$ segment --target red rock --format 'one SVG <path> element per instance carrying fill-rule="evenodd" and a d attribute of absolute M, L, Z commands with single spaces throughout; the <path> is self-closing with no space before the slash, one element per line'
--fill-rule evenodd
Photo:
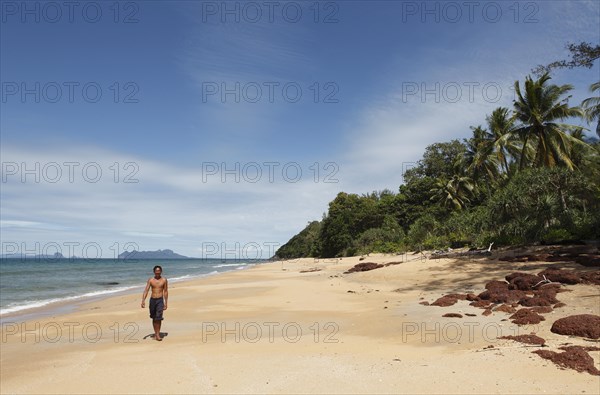
<path fill-rule="evenodd" d="M 479 300 L 479 297 L 476 295 L 472 293 L 468 293 L 470 294 L 467 294 L 466 300 L 469 301 L 475 301 Z"/>
<path fill-rule="evenodd" d="M 501 339 L 507 339 L 516 341 L 527 344 L 542 345 L 546 344 L 545 343 L 545 339 L 542 338 L 533 334 L 528 334 L 530 335 L 519 335 L 515 336 L 511 335 L 499 337 Z"/>
<path fill-rule="evenodd" d="M 493 311 L 505 312 L 506 313 L 512 314 L 516 312 L 516 309 L 510 305 L 508 304 L 503 304 L 493 309 Z"/>
<path fill-rule="evenodd" d="M 456 293 L 452 294 L 448 294 L 443 296 L 439 298 L 430 305 L 434 306 L 445 307 L 453 305 L 459 300 L 464 300 L 468 297 L 467 296 L 466 294 L 458 294 Z"/>
<path fill-rule="evenodd" d="M 514 272 L 505 276 L 505 280 L 509 283 L 513 280 L 518 277 L 526 276 L 530 275 L 530 273 L 520 272 Z"/>
<path fill-rule="evenodd" d="M 559 282 L 565 284 L 577 284 L 581 282 L 581 278 L 579 274 L 572 270 L 550 269 L 550 268 L 543 271 L 538 274 L 540 277 L 545 276 L 549 280 L 553 282 Z"/>
<path fill-rule="evenodd" d="M 384 264 L 385 267 L 395 265 L 401 264 L 404 262 L 400 261 L 396 261 L 398 262 L 391 262 Z"/>
<path fill-rule="evenodd" d="M 600 315 L 582 314 L 580 315 L 575 315 L 562 318 L 554 322 L 551 328 L 551 332 L 564 335 L 584 337 L 594 339 L 600 339 Z"/>
<path fill-rule="evenodd" d="M 487 300 L 493 303 L 508 303 L 517 302 L 526 296 L 524 292 L 519 290 L 511 290 L 505 289 L 496 288 L 487 290 L 479 294 L 478 297 L 483 300 Z"/>
<path fill-rule="evenodd" d="M 466 300 L 467 296 L 467 294 L 462 294 L 454 293 L 452 294 L 448 294 L 444 296 L 455 298 L 458 300 Z"/>
<path fill-rule="evenodd" d="M 343 273 L 346 274 L 356 272 L 361 272 L 368 271 L 384 267 L 383 265 L 371 262 L 362 262 L 354 266 L 345 272 Z"/>
<path fill-rule="evenodd" d="M 551 305 L 556 302 L 552 302 L 544 298 L 540 297 L 533 297 L 529 298 L 523 298 L 520 302 L 521 305 L 526 307 L 541 306 L 551 306 Z"/>
<path fill-rule="evenodd" d="M 550 306 L 559 302 L 556 298 L 556 295 L 560 287 L 559 285 L 550 284 L 532 292 L 533 297 L 526 297 L 522 298 L 519 302 L 522 306 L 530 307 L 535 306 Z"/>
<path fill-rule="evenodd" d="M 558 293 L 559 292 L 563 292 L 565 289 L 560 286 L 562 285 L 555 283 L 543 283 L 536 287 L 535 293 L 536 292 L 549 292 L 551 289 L 553 293 L 554 292 Z"/>
<path fill-rule="evenodd" d="M 457 299 L 453 297 L 446 296 L 442 296 L 432 303 L 431 302 L 431 306 L 446 307 L 451 306 L 457 303 L 458 299 Z"/>
<path fill-rule="evenodd" d="M 549 313 L 553 311 L 553 308 L 550 306 L 534 306 L 536 307 L 532 307 L 531 310 L 537 313 L 542 314 Z"/>
<path fill-rule="evenodd" d="M 472 302 L 471 301 L 470 305 L 479 308 L 486 308 L 492 304 L 490 301 L 484 300 L 480 300 Z"/>
<path fill-rule="evenodd" d="M 508 290 L 508 283 L 503 281 L 493 280 L 486 283 L 485 288 L 485 289 L 489 290 L 496 289 L 501 289 Z"/>
<path fill-rule="evenodd" d="M 582 283 L 587 284 L 600 285 L 600 270 L 597 270 L 597 271 L 581 273 Z"/>
<path fill-rule="evenodd" d="M 546 301 L 551 304 L 554 304 L 560 302 L 556 299 L 557 289 L 557 288 L 550 287 L 548 286 L 549 287 L 545 287 L 538 289 L 540 290 L 535 291 L 535 297 L 542 299 Z"/>
<path fill-rule="evenodd" d="M 522 325 L 537 324 L 546 319 L 531 309 L 524 308 L 519 310 L 514 314 L 509 317 L 512 321 L 514 323 L 518 325 Z"/>
<path fill-rule="evenodd" d="M 535 284 L 540 284 L 540 282 L 544 279 L 535 275 L 528 274 L 524 274 L 519 276 L 515 277 L 510 280 L 510 288 L 525 291 L 534 289 Z"/>
<path fill-rule="evenodd" d="M 587 372 L 590 374 L 600 376 L 600 371 L 595 367 L 593 358 L 586 352 L 591 349 L 599 349 L 596 347 L 567 346 L 569 347 L 560 347 L 565 352 L 559 353 L 547 350 L 537 350 L 532 352 L 543 358 L 550 360 L 560 367 L 573 369 L 579 372 Z"/>

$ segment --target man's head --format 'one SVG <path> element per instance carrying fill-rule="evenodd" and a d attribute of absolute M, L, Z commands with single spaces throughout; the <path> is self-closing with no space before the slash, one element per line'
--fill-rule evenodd
<path fill-rule="evenodd" d="M 162 273 L 162 267 L 160 265 L 156 265 L 153 269 L 153 271 L 156 277 L 160 277 Z"/>

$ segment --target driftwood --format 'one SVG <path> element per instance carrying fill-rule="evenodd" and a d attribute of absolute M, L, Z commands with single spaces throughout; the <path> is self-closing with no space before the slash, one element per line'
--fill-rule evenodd
<path fill-rule="evenodd" d="M 487 249 L 473 249 L 468 251 L 460 252 L 453 252 L 449 247 L 448 251 L 439 250 L 433 251 L 430 255 L 430 259 L 449 258 L 461 257 L 470 256 L 490 256 L 492 248 L 494 242 L 492 242 Z"/>

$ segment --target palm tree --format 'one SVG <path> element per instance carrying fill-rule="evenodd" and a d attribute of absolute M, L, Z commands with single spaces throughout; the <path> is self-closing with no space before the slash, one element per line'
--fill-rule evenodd
<path fill-rule="evenodd" d="M 489 129 L 493 137 L 493 154 L 504 170 L 506 175 L 510 175 L 510 158 L 519 158 L 519 144 L 512 132 L 515 125 L 515 120 L 514 116 L 510 114 L 508 108 L 500 107 L 494 110 L 491 115 L 486 118 Z"/>
<path fill-rule="evenodd" d="M 463 209 L 470 201 L 470 199 L 473 195 L 475 187 L 472 181 L 469 177 L 456 174 L 448 181 L 441 179 L 436 180 L 436 187 L 430 191 L 436 194 L 430 199 L 437 199 L 442 202 L 443 205 L 449 207 L 459 210 Z"/>
<path fill-rule="evenodd" d="M 526 162 L 526 152 L 530 143 L 534 151 L 533 165 L 550 167 L 563 163 L 568 169 L 573 169 L 574 165 L 569 155 L 572 144 L 586 144 L 570 136 L 567 132 L 577 127 L 555 121 L 573 117 L 583 117 L 583 111 L 578 107 L 569 107 L 568 99 L 572 96 L 562 97 L 574 88 L 570 85 L 563 85 L 559 86 L 547 83 L 551 78 L 547 72 L 537 80 L 532 80 L 531 75 L 527 77 L 524 86 L 524 92 L 522 92 L 518 81 L 514 82 L 517 99 L 514 103 L 515 118 L 521 123 L 511 133 L 520 137 L 522 143 L 519 168 L 523 169 Z"/>
<path fill-rule="evenodd" d="M 471 176 L 473 180 L 477 180 L 486 179 L 491 182 L 494 182 L 498 175 L 498 167 L 497 162 L 492 155 L 493 145 L 493 138 L 492 134 L 480 126 L 475 127 L 471 127 L 473 133 L 473 137 L 467 140 L 465 139 L 466 150 L 460 161 L 459 165 L 463 171 L 465 170 Z"/>
<path fill-rule="evenodd" d="M 598 90 L 599 96 L 591 97 L 586 99 L 582 102 L 582 106 L 585 112 L 585 117 L 590 123 L 595 120 L 597 121 L 596 132 L 600 138 L 600 80 L 590 86 L 590 90 L 592 93 Z"/>

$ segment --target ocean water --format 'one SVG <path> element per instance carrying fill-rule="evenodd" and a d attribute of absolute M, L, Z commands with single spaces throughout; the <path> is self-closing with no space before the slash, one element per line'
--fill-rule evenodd
<path fill-rule="evenodd" d="M 203 259 L 161 260 L 71 259 L 36 259 L 0 259 L 0 317 L 15 313 L 27 313 L 30 309 L 54 304 L 59 302 L 84 301 L 91 298 L 104 296 L 137 288 L 144 287 L 148 278 L 153 276 L 152 268 L 156 265 L 162 265 L 164 275 L 170 283 L 195 278 L 207 276 L 229 271 L 247 268 L 266 261 L 250 260 L 245 261 L 237 260 Z"/>

